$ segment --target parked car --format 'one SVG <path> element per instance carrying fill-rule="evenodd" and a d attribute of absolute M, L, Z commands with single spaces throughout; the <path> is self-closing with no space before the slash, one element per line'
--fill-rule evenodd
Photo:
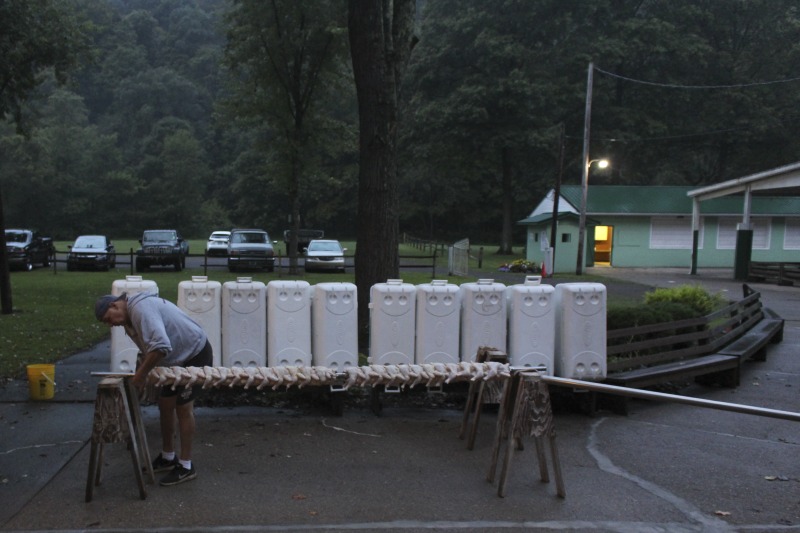
<path fill-rule="evenodd" d="M 36 231 L 25 229 L 7 229 L 4 236 L 9 268 L 15 268 L 32 271 L 34 264 L 40 264 L 45 267 L 49 266 L 51 260 L 54 256 L 55 252 L 53 241 L 50 237 L 43 237 Z"/>
<path fill-rule="evenodd" d="M 230 231 L 213 231 L 208 239 L 206 247 L 206 252 L 208 256 L 217 255 L 226 255 L 231 233 Z"/>
<path fill-rule="evenodd" d="M 69 247 L 70 251 L 67 257 L 67 270 L 72 271 L 80 269 L 102 270 L 106 271 L 116 266 L 116 253 L 115 248 L 110 239 L 103 235 L 81 235 L 75 240 L 74 244 Z"/>
<path fill-rule="evenodd" d="M 312 240 L 305 249 L 305 271 L 309 272 L 314 270 L 345 271 L 345 264 L 344 253 L 347 249 L 342 247 L 339 241 L 335 240 Z"/>
<path fill-rule="evenodd" d="M 233 229 L 231 233 L 227 251 L 228 255 L 228 266 L 230 273 L 242 269 L 265 269 L 271 273 L 274 269 L 274 250 L 273 245 L 267 232 L 260 229 Z"/>
<path fill-rule="evenodd" d="M 189 252 L 189 244 L 176 229 L 162 229 L 160 230 L 145 230 L 142 237 L 139 241 L 142 245 L 142 249 L 136 250 L 136 272 L 143 272 L 153 265 L 164 266 L 173 265 L 176 271 L 181 271 L 185 266 L 186 256 Z"/>

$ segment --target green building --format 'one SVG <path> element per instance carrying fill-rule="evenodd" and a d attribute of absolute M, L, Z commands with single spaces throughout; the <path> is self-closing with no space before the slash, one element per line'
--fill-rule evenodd
<path fill-rule="evenodd" d="M 685 186 L 618 186 L 590 185 L 587 189 L 587 197 L 584 266 L 607 265 L 617 267 L 690 267 L 693 241 L 692 221 L 693 201 L 688 193 L 698 188 Z M 553 218 L 554 190 L 550 191 L 529 216 L 517 223 L 527 227 L 526 259 L 551 266 L 553 273 L 576 272 L 581 190 L 579 185 L 562 186 L 558 207 L 555 246 L 550 243 Z M 752 261 L 783 262 L 800 262 L 800 198 L 793 196 L 753 196 L 749 213 L 752 232 Z M 698 234 L 697 266 L 701 268 L 716 267 L 728 268 L 734 265 L 738 226 L 742 221 L 744 196 L 730 195 L 703 201 Z"/>

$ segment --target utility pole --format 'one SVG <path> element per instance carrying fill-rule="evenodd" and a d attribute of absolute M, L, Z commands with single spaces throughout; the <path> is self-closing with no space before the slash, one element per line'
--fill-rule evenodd
<path fill-rule="evenodd" d="M 579 226 L 577 257 L 576 271 L 576 275 L 582 275 L 584 266 L 584 248 L 586 227 L 586 217 L 588 186 L 588 177 L 590 160 L 589 157 L 590 135 L 591 110 L 593 79 L 593 64 L 591 61 L 588 66 L 587 83 L 587 88 L 585 108 L 583 154 L 582 185 L 582 193 Z"/>
<path fill-rule="evenodd" d="M 550 242 L 552 249 L 551 259 L 552 263 L 550 274 L 552 276 L 555 271 L 556 245 L 557 241 L 557 225 L 560 196 L 560 189 L 563 177 L 565 146 L 565 124 L 562 122 L 560 130 L 559 147 L 559 167 L 554 192 L 551 231 Z"/>

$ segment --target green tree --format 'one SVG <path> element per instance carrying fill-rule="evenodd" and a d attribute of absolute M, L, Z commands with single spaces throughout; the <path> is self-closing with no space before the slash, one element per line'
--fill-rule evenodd
<path fill-rule="evenodd" d="M 4 0 L 0 5 L 0 64 L 0 120 L 11 114 L 17 125 L 21 125 L 21 105 L 42 80 L 41 75 L 44 69 L 52 69 L 58 81 L 66 80 L 66 71 L 75 64 L 85 44 L 83 29 L 71 10 L 69 3 L 49 0 Z M 11 314 L 13 307 L 7 257 L 4 245 L 0 250 L 0 313 Z M 5 233 L 2 192 L 0 192 L 0 232 Z"/>
<path fill-rule="evenodd" d="M 29 121 L 30 136 L 24 137 L 8 129 L 0 137 L 0 148 L 7 156 L 0 164 L 0 172 L 6 185 L 4 189 L 7 203 L 6 220 L 14 225 L 27 225 L 33 220 L 38 228 L 57 238 L 73 238 L 76 234 L 95 232 L 100 226 L 107 232 L 116 226 L 112 223 L 98 224 L 97 217 L 108 202 L 109 190 L 101 190 L 96 185 L 105 181 L 107 174 L 120 170 L 121 160 L 115 136 L 102 134 L 97 127 L 89 123 L 87 110 L 80 96 L 65 89 L 55 89 L 44 102 L 33 109 L 41 118 L 34 122 Z M 125 192 L 115 190 L 115 194 L 124 196 Z"/>
<path fill-rule="evenodd" d="M 198 225 L 199 219 L 197 215 L 204 202 L 205 184 L 210 173 L 201 145 L 188 130 L 180 130 L 164 138 L 163 147 L 157 159 L 161 171 L 149 184 L 144 193 L 152 200 L 153 211 L 148 217 L 148 222 L 159 226 L 174 227 L 189 235 L 196 235 L 203 227 Z"/>
<path fill-rule="evenodd" d="M 239 81 L 232 110 L 237 116 L 260 117 L 272 131 L 271 169 L 279 178 L 277 182 L 287 193 L 293 232 L 289 246 L 290 272 L 295 272 L 297 265 L 297 234 L 301 224 L 301 192 L 303 183 L 318 165 L 313 147 L 318 146 L 325 109 L 320 104 L 325 92 L 334 89 L 342 76 L 342 59 L 346 50 L 343 27 L 346 12 L 342 1 L 311 2 L 292 0 L 264 2 L 256 0 L 234 0 L 232 9 L 227 13 L 228 41 L 226 53 L 227 62 Z"/>
<path fill-rule="evenodd" d="M 507 0 L 489 3 L 478 1 L 435 0 L 428 3 L 423 17 L 421 39 L 409 69 L 403 147 L 409 154 L 402 168 L 404 198 L 412 198 L 410 215 L 422 221 L 434 234 L 437 224 L 453 231 L 452 220 L 465 221 L 461 229 L 472 235 L 482 227 L 495 228 L 493 235 L 499 238 L 498 253 L 511 254 L 514 221 L 534 198 L 529 191 L 541 191 L 530 178 L 536 174 L 553 179 L 556 158 L 551 153 L 545 166 L 540 159 L 556 147 L 557 126 L 569 111 L 567 95 L 579 95 L 575 87 L 578 78 L 566 82 L 561 71 L 565 42 L 576 27 L 569 14 L 574 2 Z"/>
<path fill-rule="evenodd" d="M 614 155 L 617 179 L 630 183 L 657 183 L 701 185 L 730 179 L 796 160 L 800 144 L 797 111 L 800 80 L 789 83 L 762 83 L 796 78 L 800 62 L 800 50 L 794 45 L 800 38 L 800 17 L 796 3 L 788 0 L 740 2 L 697 1 L 653 2 L 623 20 L 609 21 L 610 30 L 596 62 L 600 69 L 654 84 L 644 84 L 598 72 L 595 78 L 595 103 L 592 121 L 598 143 Z"/>

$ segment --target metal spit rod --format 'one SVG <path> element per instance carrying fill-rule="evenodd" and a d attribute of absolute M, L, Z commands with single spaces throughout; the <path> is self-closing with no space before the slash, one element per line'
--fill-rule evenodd
<path fill-rule="evenodd" d="M 800 421 L 800 413 L 718 401 L 697 398 L 604 384 L 593 382 L 556 377 L 541 373 L 542 368 L 518 367 L 510 367 L 511 372 L 538 372 L 541 380 L 545 382 L 574 388 L 578 388 L 649 400 L 672 402 L 714 409 L 795 421 Z M 122 372 L 90 372 L 94 376 L 132 377 L 134 373 Z M 343 387 L 332 384 L 331 391 L 344 391 Z M 336 378 L 342 378 L 347 374 L 339 372 Z"/>
<path fill-rule="evenodd" d="M 800 413 L 752 406 L 748 405 L 723 402 L 657 392 L 603 384 L 585 381 L 541 375 L 540 379 L 545 382 L 554 384 L 627 396 L 651 400 L 672 402 L 741 413 L 796 421 L 800 421 Z"/>

